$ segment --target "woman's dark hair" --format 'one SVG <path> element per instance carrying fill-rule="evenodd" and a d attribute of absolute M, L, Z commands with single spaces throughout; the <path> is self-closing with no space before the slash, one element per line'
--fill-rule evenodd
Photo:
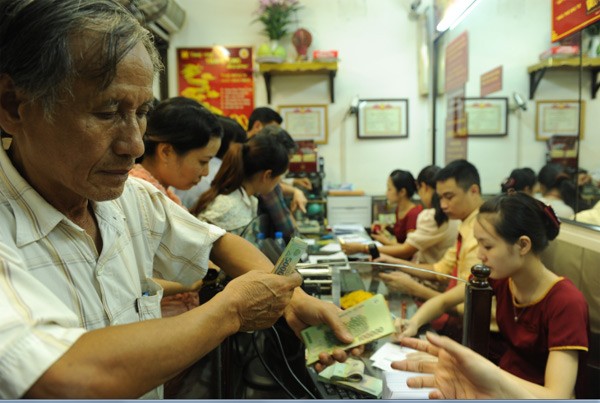
<path fill-rule="evenodd" d="M 390 177 L 393 184 L 397 191 L 404 189 L 406 189 L 407 196 L 410 200 L 414 194 L 417 190 L 416 186 L 416 182 L 413 176 L 410 172 L 402 170 L 395 170 L 391 172 Z"/>
<path fill-rule="evenodd" d="M 231 118 L 223 116 L 216 116 L 223 129 L 223 136 L 221 141 L 221 145 L 215 156 L 220 159 L 222 159 L 229 148 L 231 143 L 243 143 L 247 141 L 247 134 L 243 127 L 235 120 Z"/>
<path fill-rule="evenodd" d="M 513 244 L 522 236 L 530 237 L 532 244 L 532 250 L 536 255 L 543 251 L 551 240 L 555 239 L 560 229 L 560 222 L 556 215 L 551 207 L 523 192 L 509 192 L 495 197 L 485 202 L 480 208 L 477 219 L 481 220 L 482 214 L 493 213 L 497 215 L 494 219 L 490 220 L 499 236 L 508 243 Z"/>
<path fill-rule="evenodd" d="M 182 155 L 192 150 L 205 147 L 212 138 L 222 138 L 223 129 L 216 116 L 194 100 L 183 97 L 175 97 L 160 102 L 150 114 L 148 120 L 146 132 L 144 136 L 145 156 L 152 155 L 156 152 L 157 144 L 166 143 L 170 144 L 178 155 Z"/>
<path fill-rule="evenodd" d="M 567 171 L 565 166 L 555 163 L 549 163 L 542 167 L 538 174 L 538 182 L 544 187 L 546 192 L 553 190 L 558 190 L 561 198 L 566 204 L 575 209 L 576 199 L 575 200 L 576 190 L 576 185 L 571 179 Z"/>
<path fill-rule="evenodd" d="M 423 183 L 430 187 L 434 189 L 436 188 L 436 184 L 435 177 L 441 169 L 439 166 L 433 165 L 429 165 L 422 169 L 418 175 L 416 180 L 418 184 Z"/>
<path fill-rule="evenodd" d="M 244 180 L 259 172 L 268 170 L 272 170 L 272 177 L 278 176 L 286 172 L 289 164 L 288 151 L 278 136 L 266 132 L 262 130 L 245 144 L 231 144 L 229 149 L 225 155 L 220 169 L 211 183 L 211 187 L 200 197 L 196 204 L 189 212 L 196 216 L 207 207 L 220 194 L 228 195 L 241 187 Z"/>
<path fill-rule="evenodd" d="M 448 221 L 448 218 L 441 208 L 439 200 L 439 196 L 435 193 L 436 183 L 435 179 L 437 174 L 441 169 L 439 166 L 434 165 L 430 165 L 422 169 L 418 175 L 416 181 L 418 185 L 423 184 L 429 187 L 434 189 L 434 194 L 432 195 L 431 206 L 435 211 L 434 218 L 439 228 L 443 223 Z"/>
<path fill-rule="evenodd" d="M 519 168 L 515 169 L 511 172 L 509 177 L 501 184 L 501 189 L 502 193 L 507 193 L 509 189 L 513 189 L 516 191 L 524 191 L 527 187 L 531 190 L 533 189 L 537 180 L 535 172 L 530 168 L 526 167 L 524 168 Z"/>

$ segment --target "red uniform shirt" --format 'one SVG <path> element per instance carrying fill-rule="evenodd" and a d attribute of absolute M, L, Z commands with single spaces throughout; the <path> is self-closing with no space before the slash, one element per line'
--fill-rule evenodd
<path fill-rule="evenodd" d="M 418 215 L 423 209 L 423 205 L 417 205 L 409 210 L 406 214 L 402 219 L 397 219 L 393 229 L 394 234 L 399 244 L 400 243 L 404 243 L 406 239 L 408 232 L 412 231 L 416 229 L 416 224 Z M 397 210 L 396 212 L 396 219 L 397 217 Z"/>
<path fill-rule="evenodd" d="M 527 305 L 516 304 L 511 288 L 512 284 L 511 279 L 489 280 L 497 299 L 496 317 L 499 328 L 507 343 L 507 349 L 500 361 L 501 368 L 521 378 L 544 386 L 545 370 L 549 352 L 555 350 L 579 350 L 579 374 L 585 367 L 585 360 L 588 347 L 588 331 L 589 327 L 588 306 L 582 294 L 569 279 L 560 277 L 541 299 Z M 578 382 L 582 379 L 578 375 Z"/>

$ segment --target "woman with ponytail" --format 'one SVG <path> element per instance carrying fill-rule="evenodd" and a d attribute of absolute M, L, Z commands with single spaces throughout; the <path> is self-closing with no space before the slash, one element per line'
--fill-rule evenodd
<path fill-rule="evenodd" d="M 424 208 L 420 213 L 416 210 L 416 224 L 414 230 L 409 231 L 404 242 L 377 246 L 378 251 L 397 258 L 408 259 L 412 258 L 416 263 L 434 263 L 441 259 L 447 249 L 452 246 L 455 242 L 458 231 L 459 220 L 450 220 L 441 209 L 435 187 L 436 187 L 435 176 L 441 168 L 431 164 L 421 170 L 415 182 L 416 191 L 420 198 Z M 340 246 L 346 254 L 364 253 L 365 245 L 361 243 L 345 243 Z M 402 277 L 406 279 L 400 271 L 381 276 L 387 284 L 393 286 L 393 279 Z M 412 177 L 407 171 L 393 171 L 401 173 L 407 178 Z"/>
<path fill-rule="evenodd" d="M 518 168 L 513 170 L 508 178 L 505 179 L 501 184 L 501 192 L 506 193 L 511 189 L 515 191 L 521 191 L 533 196 L 534 194 L 534 190 L 537 180 L 535 172 L 530 168 L 526 167 L 524 168 Z"/>
<path fill-rule="evenodd" d="M 490 268 L 490 283 L 497 301 L 496 318 L 500 332 L 506 341 L 506 350 L 499 360 L 499 365 L 505 376 L 512 378 L 534 398 L 553 399 L 566 399 L 580 396 L 588 346 L 588 306 L 582 294 L 569 279 L 558 276 L 544 266 L 539 255 L 559 233 L 560 222 L 551 207 L 523 193 L 510 192 L 489 200 L 481 206 L 474 229 L 474 233 L 479 245 L 478 256 L 484 264 Z M 464 284 L 427 301 L 410 320 L 402 324 L 400 338 L 415 335 L 420 327 L 464 301 Z"/>
<path fill-rule="evenodd" d="M 564 166 L 556 163 L 548 163 L 538 172 L 538 181 L 540 185 L 541 197 L 538 197 L 541 201 L 551 206 L 559 217 L 570 218 L 574 213 L 574 208 L 576 197 L 576 188 L 575 184 L 571 179 Z"/>
<path fill-rule="evenodd" d="M 281 140 L 278 131 L 284 131 L 280 128 L 268 126 L 244 144 L 233 144 L 225 155 L 220 169 L 211 184 L 210 189 L 203 194 L 190 212 L 200 219 L 218 226 L 230 232 L 241 232 L 252 220 L 256 216 L 258 201 L 254 195 L 271 192 L 287 170 L 289 162 L 288 150 Z"/>

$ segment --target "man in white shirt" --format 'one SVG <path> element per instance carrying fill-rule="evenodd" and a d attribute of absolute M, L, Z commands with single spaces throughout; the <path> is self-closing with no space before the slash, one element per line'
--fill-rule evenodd
<path fill-rule="evenodd" d="M 309 324 L 326 323 L 346 342 L 353 340 L 338 318 L 336 308 L 306 295 L 300 288 L 300 276 L 283 277 L 268 273 L 273 269 L 267 258 L 242 239 L 195 219 L 148 183 L 127 176 L 136 158 L 143 153 L 142 137 L 152 99 L 152 81 L 160 63 L 148 32 L 115 0 L 0 0 L 0 129 L 13 140 L 8 151 L 0 150 L 0 371 L 0 398 L 158 398 L 162 396 L 160 385 L 202 357 L 234 332 L 268 328 L 283 314 L 296 333 Z M 204 305 L 175 317 L 159 319 L 162 289 L 151 278 L 157 276 L 189 285 L 205 275 L 209 258 L 234 278 L 224 290 Z M 331 357 L 323 355 L 323 363 L 331 363 Z M 342 360 L 346 355 L 339 351 L 335 357 Z"/>

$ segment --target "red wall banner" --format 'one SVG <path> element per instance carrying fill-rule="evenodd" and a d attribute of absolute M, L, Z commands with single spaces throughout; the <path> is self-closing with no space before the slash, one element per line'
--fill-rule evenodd
<path fill-rule="evenodd" d="M 216 46 L 204 48 L 177 48 L 178 72 L 178 91 L 180 95 L 196 100 L 215 114 L 228 116 L 236 120 L 246 129 L 249 117 L 254 108 L 254 92 L 252 47 L 228 47 Z"/>
<path fill-rule="evenodd" d="M 597 21 L 600 20 L 600 0 L 552 0 L 552 42 L 555 42 L 574 33 L 579 31 Z"/>

